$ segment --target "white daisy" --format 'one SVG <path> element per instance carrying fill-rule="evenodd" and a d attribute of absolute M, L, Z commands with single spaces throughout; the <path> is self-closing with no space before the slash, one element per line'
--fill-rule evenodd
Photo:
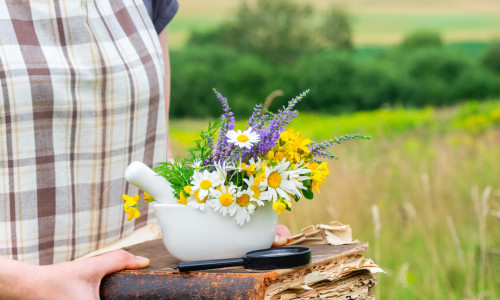
<path fill-rule="evenodd" d="M 249 189 L 244 189 L 246 190 L 239 191 L 236 196 L 236 210 L 235 219 L 238 225 L 244 225 L 245 223 L 250 221 L 250 215 L 253 213 L 247 208 L 253 203 L 249 201 L 253 198 L 253 192 Z M 258 200 L 261 202 L 263 201 Z M 255 206 L 255 204 L 252 205 Z M 253 211 L 255 210 L 254 208 Z"/>
<path fill-rule="evenodd" d="M 207 205 L 216 211 L 220 211 L 224 217 L 229 214 L 232 217 L 236 212 L 236 199 L 237 189 L 235 185 L 231 185 L 228 187 L 222 184 L 220 189 L 214 190 L 213 195 L 213 199 L 212 197 L 207 201 Z"/>
<path fill-rule="evenodd" d="M 255 180 L 254 176 L 250 176 L 248 179 L 244 178 L 243 181 L 245 182 L 248 187 L 248 189 L 252 191 L 252 197 L 250 200 L 257 203 L 259 206 L 263 206 L 264 202 L 262 201 L 267 201 L 271 200 L 271 193 L 270 193 L 266 191 L 267 187 L 267 185 L 259 185 L 255 184 Z"/>
<path fill-rule="evenodd" d="M 200 171 L 201 166 L 202 162 L 202 160 L 197 158 L 197 160 L 196 158 L 193 162 L 193 166 L 192 166 L 196 171 Z"/>
<path fill-rule="evenodd" d="M 227 180 L 227 176 L 228 172 L 236 169 L 233 163 L 224 161 L 220 160 L 222 161 L 216 162 L 214 163 L 215 167 L 214 173 L 215 172 L 217 172 L 223 182 Z"/>
<path fill-rule="evenodd" d="M 206 202 L 209 196 L 207 196 L 203 198 L 200 199 L 199 197 L 200 189 L 198 190 L 192 193 L 192 194 L 187 200 L 187 205 L 200 210 L 204 212 L 207 206 Z"/>
<path fill-rule="evenodd" d="M 298 163 L 289 171 L 289 177 L 290 179 L 294 179 L 300 182 L 302 186 L 299 186 L 299 188 L 304 189 L 306 188 L 302 185 L 302 182 L 306 180 L 310 180 L 310 176 L 306 176 L 304 175 L 311 172 L 311 170 L 307 168 L 305 163 L 302 161 Z"/>
<path fill-rule="evenodd" d="M 249 163 L 249 165 L 255 165 L 256 169 L 256 171 L 260 171 L 262 164 L 262 159 L 258 157 L 256 161 L 254 158 L 250 158 Z"/>
<path fill-rule="evenodd" d="M 245 147 L 249 149 L 255 144 L 259 142 L 260 138 L 257 132 L 252 131 L 252 128 L 249 128 L 244 131 L 238 130 L 236 131 L 232 130 L 228 131 L 227 136 L 229 140 L 227 141 L 234 144 L 235 144 L 241 148 Z"/>
<path fill-rule="evenodd" d="M 293 170 L 292 171 L 286 170 L 290 167 L 290 162 L 284 159 L 274 167 L 266 167 L 265 171 L 266 175 L 265 182 L 261 183 L 261 185 L 267 185 L 268 189 L 266 190 L 271 193 L 271 197 L 274 203 L 279 197 L 283 198 L 288 201 L 291 200 L 289 194 L 299 196 L 300 198 L 300 193 L 299 188 L 303 188 L 303 184 L 295 178 L 290 178 L 290 175 L 296 176 Z"/>
<path fill-rule="evenodd" d="M 250 203 L 247 207 L 248 210 L 250 214 L 253 214 L 255 211 L 257 207 L 254 203 Z"/>
<path fill-rule="evenodd" d="M 195 171 L 192 177 L 191 186 L 192 184 L 191 191 L 192 195 L 199 190 L 198 197 L 201 199 L 205 198 L 211 193 L 215 192 L 215 188 L 223 183 L 223 178 L 222 180 L 217 171 L 211 172 L 204 170 L 203 172 Z"/>

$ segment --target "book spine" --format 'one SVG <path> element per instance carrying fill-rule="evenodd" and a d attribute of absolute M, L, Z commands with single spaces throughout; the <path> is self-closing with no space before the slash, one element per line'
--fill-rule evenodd
<path fill-rule="evenodd" d="M 151 272 L 123 271 L 106 276 L 101 283 L 100 290 L 100 295 L 101 299 L 263 299 L 266 289 L 273 280 L 279 275 L 274 272 L 245 274 L 237 273 L 226 273 L 192 272 L 183 273 L 173 272 Z"/>

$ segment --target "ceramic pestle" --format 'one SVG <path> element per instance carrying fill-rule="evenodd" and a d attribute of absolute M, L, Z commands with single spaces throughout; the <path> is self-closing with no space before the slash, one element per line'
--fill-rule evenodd
<path fill-rule="evenodd" d="M 176 200 L 173 195 L 173 191 L 169 182 L 164 178 L 160 176 L 156 173 L 150 168 L 143 163 L 138 161 L 133 161 L 127 168 L 125 172 L 125 178 L 128 182 L 132 184 L 138 188 L 146 192 L 159 202 L 164 203 L 173 204 L 177 204 Z"/>

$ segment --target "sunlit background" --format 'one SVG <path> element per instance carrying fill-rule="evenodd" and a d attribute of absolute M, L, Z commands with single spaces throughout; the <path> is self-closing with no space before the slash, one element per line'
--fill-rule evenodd
<path fill-rule="evenodd" d="M 171 135 L 175 155 L 181 156 L 209 121 L 220 115 L 221 110 L 211 88 L 216 88 L 228 98 L 242 129 L 254 105 L 262 102 L 272 93 L 280 95 L 274 98 L 270 109 L 275 109 L 306 89 L 312 90 L 298 107 L 301 113 L 292 126 L 315 141 L 350 133 L 363 133 L 373 138 L 336 145 L 331 149 L 340 159 L 328 163 L 332 174 L 313 200 L 303 199 L 282 215 L 280 221 L 296 233 L 304 226 L 337 220 L 352 226 L 355 238 L 370 244 L 368 255 L 388 273 L 380 276 L 376 291 L 378 299 L 500 299 L 500 2 L 496 0 L 439 0 L 429 1 L 391 0 L 306 1 L 272 0 L 244 1 L 236 0 L 180 0 L 180 11 L 169 27 L 172 72 Z"/>

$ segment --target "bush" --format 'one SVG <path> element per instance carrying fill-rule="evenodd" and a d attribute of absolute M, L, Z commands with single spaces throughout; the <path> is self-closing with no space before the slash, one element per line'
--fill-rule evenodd
<path fill-rule="evenodd" d="M 460 76 L 465 72 L 470 69 L 473 63 L 467 56 L 460 52 L 443 48 L 420 48 L 408 52 L 403 56 L 396 60 L 392 61 L 398 69 L 401 77 L 402 88 L 403 92 L 401 97 L 406 103 L 418 106 L 433 105 L 445 105 L 453 103 L 458 95 L 454 95 L 451 89 Z"/>
<path fill-rule="evenodd" d="M 475 66 L 466 72 L 462 73 L 450 88 L 451 91 L 450 102 L 455 102 L 468 99 L 484 99 L 494 97 L 500 97 L 500 76 L 486 69 L 484 69 L 479 66 Z"/>
<path fill-rule="evenodd" d="M 360 66 L 356 75 L 353 81 L 354 85 L 351 89 L 352 96 L 357 106 L 357 110 L 370 110 L 386 106 L 392 106 L 398 103 L 400 99 L 401 85 L 399 82 L 398 75 L 394 69 L 390 64 L 382 64 L 372 60 L 368 61 L 359 62 Z"/>
<path fill-rule="evenodd" d="M 404 39 L 400 45 L 400 48 L 407 50 L 422 48 L 437 47 L 442 47 L 443 43 L 442 39 L 439 33 L 432 31 L 424 30 L 420 30 L 409 34 Z"/>
<path fill-rule="evenodd" d="M 235 114 L 249 114 L 252 107 L 257 103 L 263 102 L 269 90 L 268 86 L 272 86 L 273 78 L 273 70 L 269 64 L 254 56 L 248 55 L 241 55 L 237 52 L 219 47 L 208 47 L 192 47 L 179 51 L 171 51 L 171 58 L 172 79 L 171 86 L 171 117 L 198 117 L 219 116 L 222 110 L 216 98 L 212 93 L 213 87 L 230 98 Z"/>
<path fill-rule="evenodd" d="M 490 44 L 481 59 L 483 66 L 499 74 L 500 74 L 500 40 L 496 40 L 491 43 Z"/>
<path fill-rule="evenodd" d="M 353 56 L 346 52 L 330 51 L 326 51 L 315 55 L 304 57 L 299 61 L 292 71 L 295 76 L 297 90 L 311 89 L 311 92 L 303 103 L 305 109 L 334 113 L 349 112 L 355 110 L 359 104 L 354 102 L 351 92 L 355 77 L 359 71 Z"/>

